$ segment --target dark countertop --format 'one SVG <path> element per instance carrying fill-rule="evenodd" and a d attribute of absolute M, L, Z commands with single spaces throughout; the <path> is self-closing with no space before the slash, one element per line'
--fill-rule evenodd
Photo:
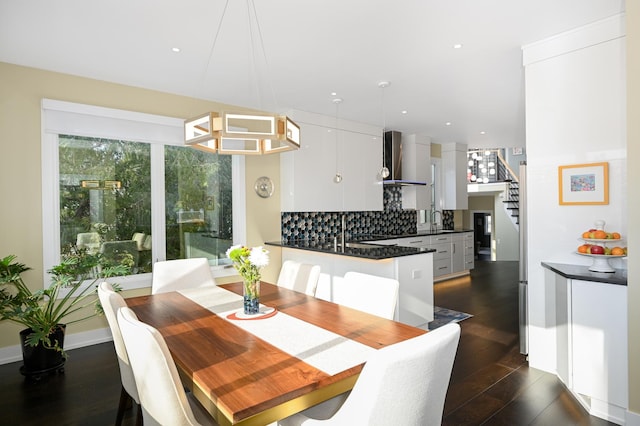
<path fill-rule="evenodd" d="M 285 242 L 277 241 L 264 243 L 268 245 L 311 251 L 335 255 L 355 257 L 372 260 L 379 260 L 405 256 L 433 253 L 435 249 L 393 246 L 380 245 L 374 244 L 367 244 L 367 247 L 362 247 L 363 243 L 358 247 L 346 247 L 343 249 L 340 247 L 336 250 L 333 242 L 321 241 L 298 240 L 293 242 Z M 395 236 L 386 239 L 399 237 Z M 368 240 L 373 240 L 373 237 Z"/>
<path fill-rule="evenodd" d="M 370 234 L 358 236 L 354 238 L 354 240 L 361 241 L 371 241 L 388 239 L 405 238 L 424 236 L 441 235 L 449 235 L 458 233 L 473 232 L 473 229 L 456 229 L 454 230 L 439 230 L 435 232 L 425 231 L 421 231 L 414 233 L 409 233 L 397 235 L 387 234 Z"/>
<path fill-rule="evenodd" d="M 573 279 L 619 285 L 627 285 L 627 270 L 617 269 L 613 273 L 597 272 L 588 271 L 589 266 L 581 265 L 562 264 L 546 262 L 541 262 L 542 266 L 568 279 Z"/>

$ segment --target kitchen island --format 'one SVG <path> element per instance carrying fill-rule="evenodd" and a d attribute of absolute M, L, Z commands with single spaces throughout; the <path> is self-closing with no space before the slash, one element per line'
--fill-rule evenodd
<path fill-rule="evenodd" d="M 426 248 L 352 242 L 343 245 L 332 242 L 302 240 L 291 242 L 266 242 L 267 245 L 282 247 L 282 261 L 291 260 L 321 266 L 321 273 L 316 292 L 316 297 L 332 302 L 333 287 L 340 284 L 346 272 L 353 271 L 396 279 L 399 283 L 399 293 L 395 316 L 395 320 L 413 326 L 424 326 L 433 319 L 433 249 Z"/>

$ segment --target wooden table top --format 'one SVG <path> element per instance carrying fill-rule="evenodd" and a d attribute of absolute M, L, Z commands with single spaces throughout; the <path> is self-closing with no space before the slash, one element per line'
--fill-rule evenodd
<path fill-rule="evenodd" d="M 220 424 L 263 425 L 288 416 L 351 389 L 361 371 L 363 364 L 348 369 L 334 375 L 329 375 L 263 341 L 177 292 L 127 298 L 127 305 L 134 310 L 140 320 L 153 326 L 164 336 L 185 385 L 191 389 L 196 397 Z M 423 330 L 375 316 L 262 282 L 261 286 L 260 303 L 299 319 L 370 347 L 378 349 L 425 333 Z M 242 295 L 242 282 L 218 286 L 238 294 Z"/>

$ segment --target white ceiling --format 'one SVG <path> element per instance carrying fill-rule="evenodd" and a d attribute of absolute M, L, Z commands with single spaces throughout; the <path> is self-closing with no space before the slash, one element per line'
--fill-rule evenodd
<path fill-rule="evenodd" d="M 430 134 L 434 142 L 461 142 L 477 148 L 524 146 L 524 90 L 521 46 L 625 11 L 622 0 L 254 0 L 258 26 L 249 16 L 247 0 L 230 0 L 220 26 L 226 0 L 0 0 L 0 61 L 227 103 L 279 112 L 294 109 L 314 112 L 412 133 Z M 337 111 L 334 105 L 332 91 L 344 100 Z M 391 81 L 389 88 L 378 89 L 378 81 Z M 263 36 L 250 43 L 250 30 Z M 458 42 L 464 45 L 460 50 L 451 47 Z M 180 53 L 172 53 L 172 47 L 180 47 Z"/>

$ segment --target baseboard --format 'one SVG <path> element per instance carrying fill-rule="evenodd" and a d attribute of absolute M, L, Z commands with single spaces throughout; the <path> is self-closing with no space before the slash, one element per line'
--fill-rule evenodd
<path fill-rule="evenodd" d="M 464 270 L 464 271 L 438 276 L 433 279 L 434 283 L 435 283 L 455 278 L 457 278 L 470 275 L 470 270 Z"/>
<path fill-rule="evenodd" d="M 65 350 L 69 350 L 73 349 L 111 341 L 112 337 L 109 328 L 102 328 L 85 332 L 66 334 L 64 345 Z M 20 345 L 16 345 L 14 346 L 0 348 L 0 364 L 5 364 L 22 360 L 22 351 Z"/>
<path fill-rule="evenodd" d="M 626 415 L 626 426 L 640 426 L 640 413 L 637 413 L 630 411 L 627 410 Z"/>

